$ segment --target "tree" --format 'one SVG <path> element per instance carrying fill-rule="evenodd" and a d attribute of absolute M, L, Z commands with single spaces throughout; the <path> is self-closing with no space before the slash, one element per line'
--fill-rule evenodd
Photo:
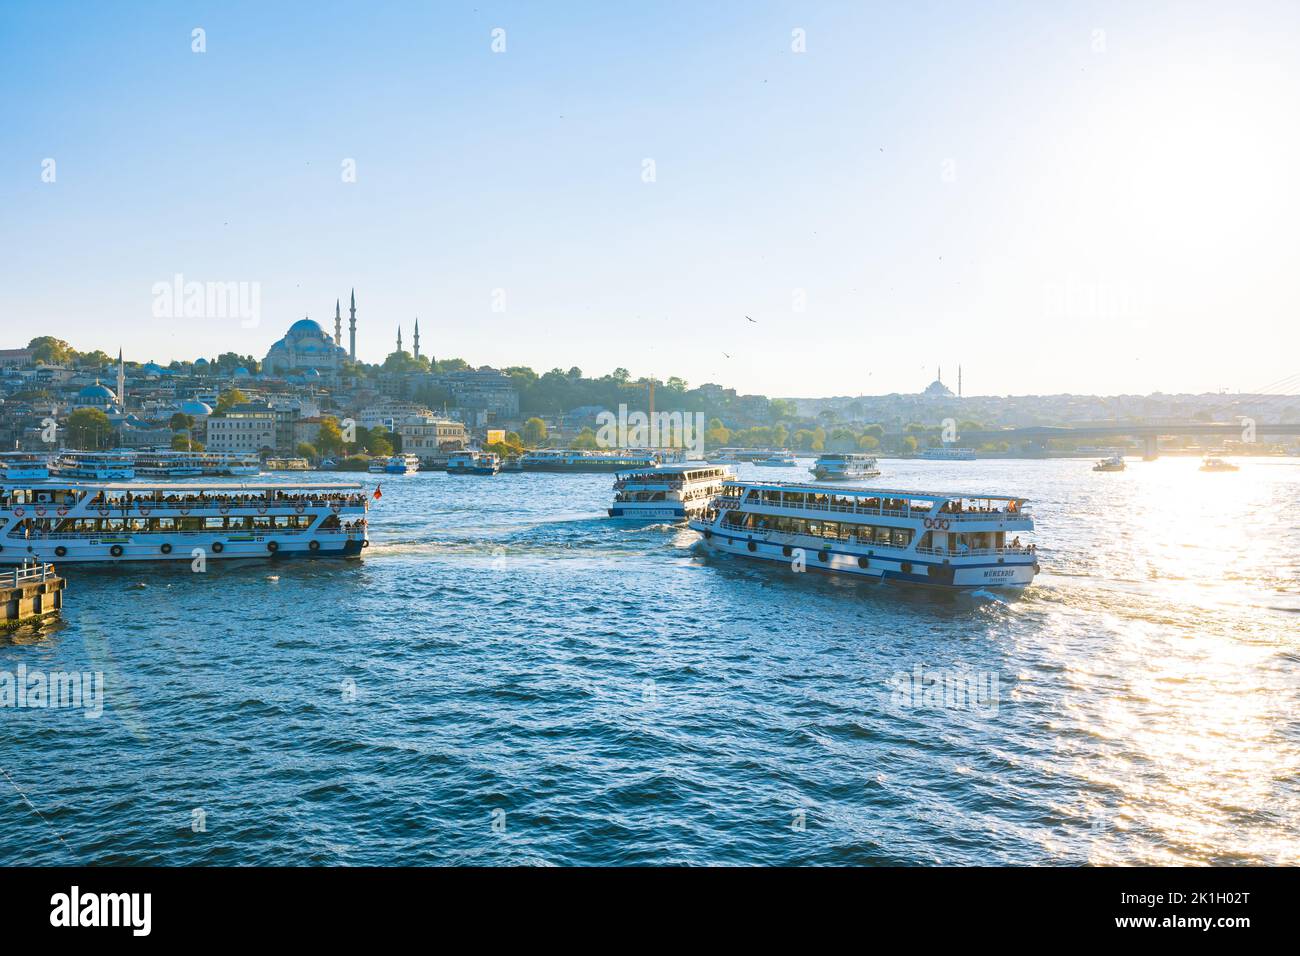
<path fill-rule="evenodd" d="M 317 444 L 320 450 L 328 455 L 336 455 L 342 453 L 344 446 L 343 438 L 337 417 L 326 416 L 322 418 L 317 437 Z"/>
<path fill-rule="evenodd" d="M 880 446 L 880 440 L 873 435 L 864 433 L 858 440 L 858 447 L 860 451 L 867 452 L 875 451 Z"/>
<path fill-rule="evenodd" d="M 82 408 L 70 413 L 65 426 L 67 446 L 78 449 L 95 450 L 109 447 L 112 431 L 110 422 L 106 414 L 98 409 L 90 408 Z"/>
<path fill-rule="evenodd" d="M 185 413 L 177 412 L 171 416 L 170 422 L 170 426 L 173 432 L 189 431 L 194 425 L 194 421 L 193 417 Z"/>
<path fill-rule="evenodd" d="M 224 414 L 236 405 L 244 403 L 248 401 L 248 397 L 239 388 L 232 388 L 220 395 L 217 402 L 215 413 L 219 415 Z"/>
<path fill-rule="evenodd" d="M 596 449 L 598 445 L 595 433 L 590 427 L 584 427 L 578 435 L 573 441 L 571 447 L 574 449 Z"/>
<path fill-rule="evenodd" d="M 531 417 L 524 424 L 522 435 L 523 444 L 528 447 L 538 447 L 546 442 L 548 435 L 548 430 L 544 421 L 539 417 Z"/>
<path fill-rule="evenodd" d="M 171 447 L 173 450 L 186 451 L 204 451 L 204 446 L 202 443 L 195 441 L 187 434 L 182 434 L 178 433 L 173 435 L 171 441 Z"/>
<path fill-rule="evenodd" d="M 311 462 L 315 462 L 319 456 L 316 448 L 311 443 L 301 442 L 296 447 L 296 452 L 297 456 L 307 459 Z"/>
<path fill-rule="evenodd" d="M 916 452 L 918 446 L 918 442 L 915 436 L 911 435 L 907 435 L 902 440 L 901 445 L 904 452 L 908 454 L 912 454 Z"/>
<path fill-rule="evenodd" d="M 368 430 L 360 429 L 358 435 L 367 451 L 372 455 L 379 456 L 385 456 L 392 455 L 394 451 L 389 432 L 381 426 L 377 426 Z"/>
<path fill-rule="evenodd" d="M 33 361 L 51 365 L 59 365 L 68 364 L 75 360 L 77 352 L 65 341 L 51 336 L 42 336 L 32 339 L 27 346 L 33 353 Z"/>

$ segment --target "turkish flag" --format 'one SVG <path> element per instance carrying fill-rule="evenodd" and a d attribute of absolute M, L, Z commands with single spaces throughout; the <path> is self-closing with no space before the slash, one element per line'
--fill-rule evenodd
<path fill-rule="evenodd" d="M 373 495 L 374 499 L 380 499 L 382 496 L 381 488 L 378 484 Z"/>

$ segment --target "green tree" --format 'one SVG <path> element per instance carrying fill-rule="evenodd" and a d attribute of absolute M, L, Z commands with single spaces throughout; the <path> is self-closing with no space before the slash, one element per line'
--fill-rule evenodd
<path fill-rule="evenodd" d="M 187 434 L 182 434 L 178 433 L 173 435 L 171 441 L 171 447 L 173 450 L 186 451 L 204 451 L 204 446 L 202 443 L 195 441 Z"/>
<path fill-rule="evenodd" d="M 544 421 L 539 417 L 531 417 L 524 424 L 522 435 L 523 444 L 528 447 L 535 448 L 540 446 L 546 442 L 548 435 L 548 430 Z"/>
<path fill-rule="evenodd" d="M 91 450 L 103 449 L 109 447 L 112 434 L 111 424 L 106 414 L 99 409 L 83 408 L 70 413 L 65 426 L 66 441 L 69 447 L 78 449 Z"/>
<path fill-rule="evenodd" d="M 317 437 L 317 445 L 322 452 L 328 455 L 337 455 L 342 453 L 344 446 L 343 438 L 337 418 L 332 416 L 323 416 Z"/>
<path fill-rule="evenodd" d="M 33 351 L 33 361 L 51 365 L 57 365 L 68 364 L 75 360 L 77 353 L 66 341 L 50 336 L 42 336 L 32 339 L 27 346 Z"/>
<path fill-rule="evenodd" d="M 296 447 L 296 453 L 298 457 L 306 458 L 310 462 L 316 462 L 319 456 L 316 448 L 311 443 L 301 442 Z"/>
<path fill-rule="evenodd" d="M 598 445 L 595 433 L 590 427 L 584 427 L 578 435 L 573 441 L 571 445 L 572 449 L 596 449 Z"/>
<path fill-rule="evenodd" d="M 215 414 L 224 414 L 236 405 L 244 403 L 248 401 L 247 395 L 238 388 L 231 388 L 219 396 L 215 410 Z"/>
<path fill-rule="evenodd" d="M 380 425 L 368 430 L 359 429 L 358 435 L 367 451 L 372 455 L 379 456 L 388 456 L 394 453 L 393 445 L 388 431 Z"/>

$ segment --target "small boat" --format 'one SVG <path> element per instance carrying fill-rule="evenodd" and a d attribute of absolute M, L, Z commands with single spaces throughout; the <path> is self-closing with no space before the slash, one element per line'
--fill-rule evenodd
<path fill-rule="evenodd" d="M 310 469 L 310 464 L 306 458 L 300 457 L 268 457 L 265 462 L 267 471 L 306 471 Z"/>
<path fill-rule="evenodd" d="M 870 455 L 853 453 L 843 454 L 828 453 L 820 455 L 810 470 L 818 480 L 850 480 L 876 477 L 880 475 L 876 458 Z"/>
<path fill-rule="evenodd" d="M 714 497 L 723 491 L 723 482 L 735 476 L 732 467 L 704 462 L 688 462 L 633 470 L 617 473 L 614 485 L 615 496 L 607 514 L 612 518 L 636 520 L 682 520 L 702 514 L 708 507 Z"/>
<path fill-rule="evenodd" d="M 1234 472 L 1239 470 L 1239 467 L 1221 458 L 1212 456 L 1207 456 L 1203 461 L 1199 469 L 1200 471 L 1211 472 Z"/>
<path fill-rule="evenodd" d="M 1092 470 L 1096 472 L 1123 472 L 1127 467 L 1122 455 L 1117 454 L 1105 459 L 1099 460 L 1094 466 Z"/>
<path fill-rule="evenodd" d="M 793 454 L 787 451 L 783 451 L 773 453 L 763 458 L 757 460 L 753 462 L 755 465 L 769 467 L 797 467 L 797 461 Z"/>
<path fill-rule="evenodd" d="M 723 491 L 700 516 L 690 519 L 690 528 L 701 533 L 706 550 L 870 580 L 926 585 L 946 589 L 970 589 L 1027 586 L 1039 570 L 1035 544 L 1021 544 L 1020 534 L 1034 530 L 1025 498 L 981 493 L 936 493 L 860 488 L 832 488 L 825 484 L 725 480 Z"/>
<path fill-rule="evenodd" d="M 403 455 L 395 455 L 388 458 L 384 467 L 384 472 L 388 474 L 408 474 L 418 472 L 420 468 L 420 459 L 411 453 Z"/>
<path fill-rule="evenodd" d="M 501 468 L 500 457 L 494 453 L 472 450 L 452 453 L 448 459 L 447 474 L 468 475 L 496 475 Z"/>
<path fill-rule="evenodd" d="M 521 458 L 517 456 L 503 458 L 501 462 L 500 469 L 501 472 L 521 472 L 524 470 Z"/>
<path fill-rule="evenodd" d="M 47 455 L 40 453 L 16 452 L 0 452 L 0 484 L 7 484 L 19 482 L 43 481 L 49 477 L 49 461 Z"/>
<path fill-rule="evenodd" d="M 974 449 L 945 446 L 927 448 L 922 451 L 920 458 L 924 460 L 943 461 L 968 461 L 977 459 Z"/>

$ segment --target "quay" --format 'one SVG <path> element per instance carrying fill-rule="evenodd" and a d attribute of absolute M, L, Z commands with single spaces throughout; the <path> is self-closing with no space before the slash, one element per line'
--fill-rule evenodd
<path fill-rule="evenodd" d="M 0 619 L 0 631 L 12 629 L 22 624 L 59 614 L 62 606 L 62 593 L 65 587 L 65 579 L 56 574 L 53 564 L 40 563 L 17 566 L 11 570 L 0 571 L 0 607 L 4 608 Z"/>

